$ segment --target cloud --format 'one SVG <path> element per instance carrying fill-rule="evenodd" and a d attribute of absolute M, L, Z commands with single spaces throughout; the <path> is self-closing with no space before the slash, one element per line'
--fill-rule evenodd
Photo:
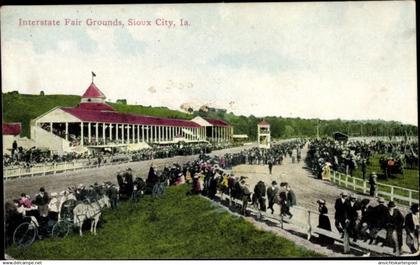
<path fill-rule="evenodd" d="M 6 8 L 2 14 L 2 47 L 3 91 L 19 90 L 23 93 L 38 93 L 41 89 L 47 93 L 82 94 L 90 82 L 90 70 L 98 74 L 94 82 L 110 98 L 126 98 L 131 103 L 138 102 L 143 105 L 164 106 L 177 109 L 183 102 L 225 108 L 238 114 L 261 116 L 268 115 L 293 115 L 310 118 L 375 119 L 397 120 L 417 124 L 417 77 L 415 27 L 415 11 L 413 2 L 282 3 L 244 4 L 94 6 L 28 8 L 24 7 Z M 137 27 L 83 27 L 49 29 L 35 28 L 18 28 L 13 22 L 19 17 L 62 17 L 78 17 L 82 18 L 111 19 L 118 18 L 124 21 L 130 18 L 152 20 L 162 18 L 174 20 L 187 19 L 191 22 L 191 28 Z"/>

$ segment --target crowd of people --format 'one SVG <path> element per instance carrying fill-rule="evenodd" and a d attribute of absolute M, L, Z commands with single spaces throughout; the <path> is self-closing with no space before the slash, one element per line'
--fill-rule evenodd
<path fill-rule="evenodd" d="M 351 176 L 357 168 L 361 168 L 363 180 L 367 177 L 367 168 L 371 161 L 373 155 L 380 155 L 379 161 L 383 172 L 382 177 L 388 178 L 397 173 L 402 174 L 405 167 L 418 168 L 418 142 L 415 143 L 402 141 L 398 142 L 372 141 L 368 142 L 360 141 L 336 141 L 332 139 L 324 138 L 322 139 L 315 139 L 310 142 L 306 160 L 307 164 L 317 176 L 321 179 L 325 164 L 328 163 L 334 171 L 341 172 Z"/>
<path fill-rule="evenodd" d="M 17 146 L 16 142 L 14 142 L 11 155 L 5 154 L 3 157 L 3 165 L 5 168 L 12 167 L 19 167 L 30 168 L 36 165 L 51 163 L 70 162 L 83 161 L 89 164 L 99 164 L 99 165 L 110 162 L 121 162 L 136 161 L 151 160 L 159 158 L 165 158 L 177 156 L 195 155 L 202 153 L 209 153 L 212 151 L 230 147 L 233 145 L 221 144 L 195 143 L 185 143 L 174 145 L 170 145 L 164 146 L 155 144 L 149 148 L 136 151 L 119 151 L 116 149 L 112 150 L 105 147 L 103 151 L 89 154 L 87 153 L 69 153 L 62 155 L 53 154 L 47 150 L 40 149 L 34 147 L 27 150 Z"/>
<path fill-rule="evenodd" d="M 21 194 L 21 198 L 16 200 L 12 203 L 6 202 L 6 214 L 8 239 L 10 244 L 11 234 L 18 223 L 35 217 L 40 225 L 59 219 L 63 203 L 70 199 L 80 202 L 91 202 L 97 200 L 103 193 L 110 198 L 112 208 L 117 210 L 119 200 L 131 200 L 136 202 L 145 194 L 153 194 L 156 186 L 180 185 L 186 183 L 191 186 L 190 195 L 199 194 L 217 200 L 216 196 L 219 192 L 221 199 L 227 195 L 242 202 L 240 212 L 244 215 L 248 214 L 247 209 L 250 203 L 263 212 L 269 211 L 274 214 L 274 205 L 278 203 L 281 216 L 293 218 L 292 209 L 297 203 L 297 198 L 290 184 L 285 182 L 278 183 L 274 181 L 268 185 L 262 181 L 258 181 L 253 188 L 245 176 L 236 176 L 226 170 L 240 164 L 268 165 L 271 174 L 270 165 L 281 165 L 284 157 L 288 156 L 297 158 L 305 144 L 305 140 L 296 140 L 272 146 L 270 149 L 263 149 L 253 148 L 236 153 L 229 153 L 222 156 L 210 156 L 201 150 L 199 158 L 181 165 L 176 163 L 158 170 L 152 163 L 146 178 L 135 175 L 131 168 L 117 174 L 118 185 L 108 182 L 100 184 L 96 183 L 89 186 L 80 185 L 76 187 L 71 187 L 59 193 L 48 194 L 43 187 L 33 200 L 27 194 Z M 413 253 L 418 251 L 419 225 L 419 215 L 418 204 L 413 204 L 405 217 L 392 201 L 385 205 L 384 198 L 378 198 L 377 207 L 368 199 L 361 199 L 352 194 L 342 193 L 334 204 L 334 225 L 343 237 L 347 234 L 355 241 L 359 240 L 368 241 L 372 244 L 384 244 L 392 247 L 395 251 L 400 250 L 403 244 L 402 239 L 402 232 L 404 228 L 407 234 L 405 243 Z M 319 222 L 318 227 L 330 231 L 332 230 L 326 201 L 321 199 L 317 201 L 319 208 Z M 338 155 L 337 153 L 326 154 L 326 152 L 337 149 L 324 149 L 319 141 L 311 142 L 312 150 L 312 160 L 317 152 L 326 161 L 335 161 L 327 159 Z M 355 154 L 365 154 L 373 150 L 359 143 L 354 145 L 356 150 Z M 327 236 L 320 235 L 319 239 L 322 245 L 331 245 L 335 240 Z M 386 237 L 382 241 L 378 236 L 378 231 L 385 229 Z M 338 162 L 334 166 L 341 166 Z M 342 159 L 347 157 L 339 155 Z M 331 144 L 334 142 L 325 142 Z"/>

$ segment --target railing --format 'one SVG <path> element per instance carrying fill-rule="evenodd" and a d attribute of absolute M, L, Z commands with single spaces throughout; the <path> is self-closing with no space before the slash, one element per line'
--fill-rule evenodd
<path fill-rule="evenodd" d="M 83 169 L 96 168 L 100 165 L 96 163 L 89 163 L 87 159 L 84 161 L 64 162 L 56 163 L 49 163 L 39 164 L 29 167 L 4 168 L 3 173 L 3 180 L 15 179 L 16 178 L 33 176 L 37 175 L 41 175 L 54 174 L 63 172 L 72 171 Z M 114 165 L 123 163 L 131 161 L 129 159 L 125 161 L 117 161 L 113 162 L 101 163 L 101 166 L 106 165 Z"/>
<path fill-rule="evenodd" d="M 261 211 L 253 205 L 248 205 L 247 210 L 258 219 L 262 219 L 269 220 L 278 224 L 278 227 L 287 231 L 291 228 L 294 230 L 298 230 L 306 235 L 306 239 L 309 240 L 314 236 L 323 235 L 332 238 L 336 242 L 341 244 L 343 248 L 343 253 L 349 253 L 353 247 L 353 249 L 372 252 L 394 256 L 398 256 L 402 253 L 397 252 L 393 252 L 392 247 L 372 245 L 361 240 L 355 242 L 351 241 L 346 229 L 343 238 L 334 226 L 334 215 L 330 214 L 327 214 L 332 225 L 332 231 L 327 230 L 317 227 L 318 221 L 319 213 L 299 206 L 294 206 L 289 209 L 293 215 L 293 219 L 286 218 L 279 214 L 275 215 L 270 213 Z M 229 202 L 229 207 L 236 205 L 241 205 L 243 202 L 233 198 L 230 195 L 226 194 L 221 195 L 217 194 L 220 199 L 221 205 L 225 197 L 226 197 Z M 385 229 L 378 232 L 378 237 L 385 238 L 386 234 Z M 403 237 L 405 240 L 406 235 L 404 230 Z"/>
<path fill-rule="evenodd" d="M 376 191 L 378 195 L 383 197 L 388 200 L 397 202 L 397 203 L 405 205 L 409 205 L 419 202 L 419 191 L 385 184 L 377 183 Z M 332 171 L 332 181 L 342 187 L 358 192 L 365 194 L 369 194 L 370 186 L 367 180 L 365 180 L 340 173 L 341 172 Z"/>

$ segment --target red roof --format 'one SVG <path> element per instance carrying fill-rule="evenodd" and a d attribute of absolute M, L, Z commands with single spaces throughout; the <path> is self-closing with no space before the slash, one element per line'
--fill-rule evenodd
<path fill-rule="evenodd" d="M 113 107 L 105 103 L 96 103 L 88 102 L 90 103 L 83 102 L 81 103 L 79 103 L 79 108 L 85 109 L 100 110 L 110 111 L 114 111 Z"/>
<path fill-rule="evenodd" d="M 2 134 L 5 135 L 18 135 L 22 132 L 21 123 L 3 123 L 2 128 Z"/>
<path fill-rule="evenodd" d="M 106 98 L 104 94 L 99 90 L 93 82 L 92 81 L 91 85 L 90 85 L 82 96 L 82 98 Z"/>
<path fill-rule="evenodd" d="M 181 127 L 197 128 L 202 127 L 194 122 L 186 120 L 165 118 L 146 116 L 142 116 L 125 113 L 121 113 L 114 111 L 93 110 L 88 108 L 80 107 L 76 107 L 74 108 L 60 108 L 64 111 L 74 116 L 83 121 L 88 122 L 95 122 L 118 123 L 130 124 L 153 125 L 178 126 Z M 91 102 L 86 104 L 92 104 Z"/>
<path fill-rule="evenodd" d="M 206 120 L 206 121 L 215 126 L 224 127 L 230 127 L 230 125 L 226 122 L 222 120 L 218 119 L 203 118 Z"/>
<path fill-rule="evenodd" d="M 267 121 L 263 120 L 259 123 L 257 124 L 260 125 L 266 126 L 270 125 Z"/>

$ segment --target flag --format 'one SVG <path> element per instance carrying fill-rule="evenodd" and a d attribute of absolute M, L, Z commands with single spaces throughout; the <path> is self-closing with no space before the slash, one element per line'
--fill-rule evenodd
<path fill-rule="evenodd" d="M 96 75 L 92 70 L 92 76 L 95 77 L 96 77 Z"/>

